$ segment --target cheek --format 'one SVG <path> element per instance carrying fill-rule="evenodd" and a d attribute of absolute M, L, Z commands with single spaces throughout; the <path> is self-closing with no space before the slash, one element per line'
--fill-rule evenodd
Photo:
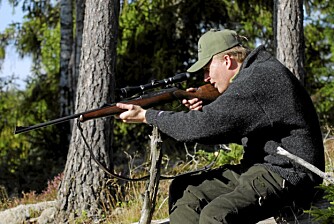
<path fill-rule="evenodd" d="M 214 79 L 218 79 L 219 77 L 219 70 L 216 68 L 212 68 L 210 71 L 210 77 Z"/>

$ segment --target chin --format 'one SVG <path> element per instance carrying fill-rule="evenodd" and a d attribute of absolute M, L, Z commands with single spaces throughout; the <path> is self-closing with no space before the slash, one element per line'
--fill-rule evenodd
<path fill-rule="evenodd" d="M 216 87 L 219 93 L 221 94 L 226 91 L 227 88 L 222 88 Z"/>

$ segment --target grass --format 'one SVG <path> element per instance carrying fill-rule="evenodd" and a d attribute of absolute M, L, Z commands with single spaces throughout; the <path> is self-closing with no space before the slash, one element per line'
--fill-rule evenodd
<path fill-rule="evenodd" d="M 109 212 L 106 217 L 106 223 L 128 223 L 139 222 L 142 208 L 143 196 L 144 191 L 145 193 L 145 182 L 128 182 L 126 188 L 128 188 L 126 197 L 121 202 L 120 200 L 116 202 L 116 205 L 113 211 Z M 159 186 L 159 190 L 157 196 L 156 206 L 155 211 L 153 215 L 153 219 L 162 219 L 168 217 L 168 193 L 169 181 L 160 181 Z"/>

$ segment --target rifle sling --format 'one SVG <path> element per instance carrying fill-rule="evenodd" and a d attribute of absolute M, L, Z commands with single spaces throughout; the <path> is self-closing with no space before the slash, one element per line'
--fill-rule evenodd
<path fill-rule="evenodd" d="M 147 175 L 137 178 L 131 178 L 116 174 L 100 162 L 98 160 L 95 156 L 91 147 L 88 143 L 83 133 L 83 128 L 81 127 L 81 123 L 79 119 L 77 119 L 77 126 L 80 131 L 80 134 L 86 146 L 87 147 L 91 157 L 98 166 L 106 173 L 112 177 L 113 177 L 120 180 L 129 181 L 133 181 L 133 182 L 137 181 L 141 181 L 148 180 L 150 176 L 151 175 Z M 160 176 L 160 179 L 164 180 L 169 179 L 173 179 L 180 176 L 186 175 L 193 174 L 203 171 L 208 170 L 213 166 L 216 161 L 218 157 L 218 155 L 211 163 L 203 167 L 196 170 L 187 172 L 172 176 Z"/>

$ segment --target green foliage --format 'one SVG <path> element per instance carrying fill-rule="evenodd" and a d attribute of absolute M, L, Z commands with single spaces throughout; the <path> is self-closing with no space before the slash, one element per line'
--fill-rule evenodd
<path fill-rule="evenodd" d="M 218 0 L 209 2 L 201 0 L 181 1 L 177 4 L 171 1 L 159 0 L 155 1 L 143 0 L 138 0 L 124 4 L 120 18 L 119 41 L 118 49 L 117 78 L 117 86 L 145 84 L 149 79 L 160 79 L 185 71 L 197 51 L 196 46 L 197 40 L 205 28 L 216 27 L 226 22 L 226 14 L 224 3 Z"/>
<path fill-rule="evenodd" d="M 15 37 L 15 24 L 11 24 L 8 28 L 7 27 L 3 33 L 0 33 L 0 71 L 2 68 L 2 63 L 5 58 L 6 54 L 6 48 L 12 41 Z"/>
<path fill-rule="evenodd" d="M 218 151 L 214 152 L 209 152 L 204 150 L 200 150 L 195 154 L 197 155 L 199 159 L 210 162 L 215 161 L 215 165 L 217 166 L 221 166 L 226 164 L 230 164 L 234 165 L 239 164 L 244 152 L 242 146 L 237 144 L 229 144 L 228 148 L 220 149 Z"/>
<path fill-rule="evenodd" d="M 323 198 L 328 200 L 330 202 L 330 206 L 324 209 L 325 208 L 321 208 L 313 207 L 309 210 L 305 212 L 310 213 L 312 217 L 314 217 L 315 221 L 318 221 L 319 223 L 326 224 L 330 224 L 334 223 L 334 185 L 321 185 L 320 188 L 324 190 L 325 194 L 325 195 Z"/>
<path fill-rule="evenodd" d="M 40 130 L 18 135 L 13 134 L 16 125 L 21 126 L 32 125 L 59 117 L 58 100 L 58 85 L 60 41 L 59 26 L 57 13 L 58 9 L 51 6 L 36 2 L 35 3 L 26 1 L 24 5 L 24 9 L 27 13 L 23 24 L 11 24 L 0 36 L 3 41 L 0 47 L 4 48 L 10 43 L 14 43 L 18 52 L 22 56 L 27 55 L 31 55 L 33 59 L 33 75 L 27 80 L 27 88 L 23 91 L 8 86 L 8 82 L 0 82 L 0 115 L 1 124 L 0 133 L 0 150 L 1 154 L 0 159 L 0 176 L 1 182 L 7 189 L 10 195 L 15 194 L 19 194 L 23 191 L 35 190 L 39 192 L 44 188 L 49 178 L 60 172 L 65 162 L 67 151 L 67 138 L 61 133 L 64 133 L 62 126 L 47 127 Z"/>
<path fill-rule="evenodd" d="M 46 69 L 42 67 L 40 61 L 43 56 L 41 52 L 41 46 L 52 43 L 54 45 L 59 44 L 59 42 L 50 42 L 51 38 L 48 43 L 46 40 L 50 38 L 47 32 L 53 32 L 54 28 L 58 25 L 59 19 L 59 6 L 50 4 L 43 1 L 24 1 L 22 9 L 25 14 L 24 18 L 23 23 L 12 23 L 5 29 L 4 33 L 0 33 L 0 39 L 2 40 L 0 46 L 0 52 L 3 51 L 0 55 L 1 60 L 1 56 L 5 55 L 5 48 L 8 44 L 13 43 L 19 55 L 23 57 L 28 55 L 32 56 L 34 64 L 33 67 L 35 73 L 40 74 L 40 68 Z M 57 48 L 49 48 L 49 51 L 55 53 L 55 54 L 59 53 L 60 46 L 57 46 L 58 51 L 51 51 Z M 18 1 L 12 1 L 13 6 L 17 6 Z M 60 39 L 59 33 L 56 38 Z"/>
<path fill-rule="evenodd" d="M 41 47 L 41 62 L 46 73 L 51 75 L 52 74 L 59 73 L 60 65 L 60 49 L 59 45 L 60 41 L 60 24 L 56 24 L 58 25 L 53 29 L 51 29 L 46 25 L 48 24 L 43 24 L 41 29 L 42 33 L 42 36 L 40 37 Z M 52 87 L 57 87 L 57 84 Z"/>
<path fill-rule="evenodd" d="M 236 29 L 241 31 L 239 33 L 245 36 L 249 39 L 248 43 L 249 47 L 253 48 L 260 43 L 265 45 L 269 51 L 274 52 L 274 46 L 273 39 L 274 41 L 273 32 L 273 15 L 274 1 L 267 1 L 263 0 L 257 1 L 248 1 L 238 0 L 236 4 L 230 4 L 228 9 L 230 21 L 232 23 L 240 23 L 236 27 Z"/>
<path fill-rule="evenodd" d="M 333 93 L 334 91 L 334 41 L 334 18 L 333 14 L 334 6 L 327 1 L 321 0 L 315 0 L 313 1 L 308 1 L 309 5 L 308 6 L 312 12 L 311 16 L 306 17 L 306 25 L 304 29 L 306 50 L 305 53 L 306 58 L 305 69 L 307 73 L 306 80 L 306 87 L 311 95 L 316 107 L 322 126 L 329 126 L 333 127 L 334 123 L 334 103 L 333 105 L 334 97 Z"/>
<path fill-rule="evenodd" d="M 55 116 L 56 109 L 51 110 L 57 106 L 55 98 L 58 94 L 50 95 L 48 94 L 44 95 L 35 88 L 31 87 L 24 92 L 15 90 L 0 92 L 0 101 L 1 99 L 0 114 L 1 125 L 0 130 L 0 164 L 1 170 L 0 175 L 1 183 L 6 186 L 10 194 L 19 193 L 33 189 L 39 191 L 44 188 L 48 179 L 53 175 L 60 172 L 61 167 L 64 163 L 64 157 L 66 153 L 60 144 L 62 131 L 57 126 L 53 127 L 43 128 L 43 130 L 30 132 L 25 134 L 15 135 L 13 133 L 16 125 L 22 126 L 34 124 L 46 121 Z M 42 89 L 49 88 L 48 82 L 40 82 L 35 86 Z M 49 105 L 51 101 L 55 105 Z"/>

